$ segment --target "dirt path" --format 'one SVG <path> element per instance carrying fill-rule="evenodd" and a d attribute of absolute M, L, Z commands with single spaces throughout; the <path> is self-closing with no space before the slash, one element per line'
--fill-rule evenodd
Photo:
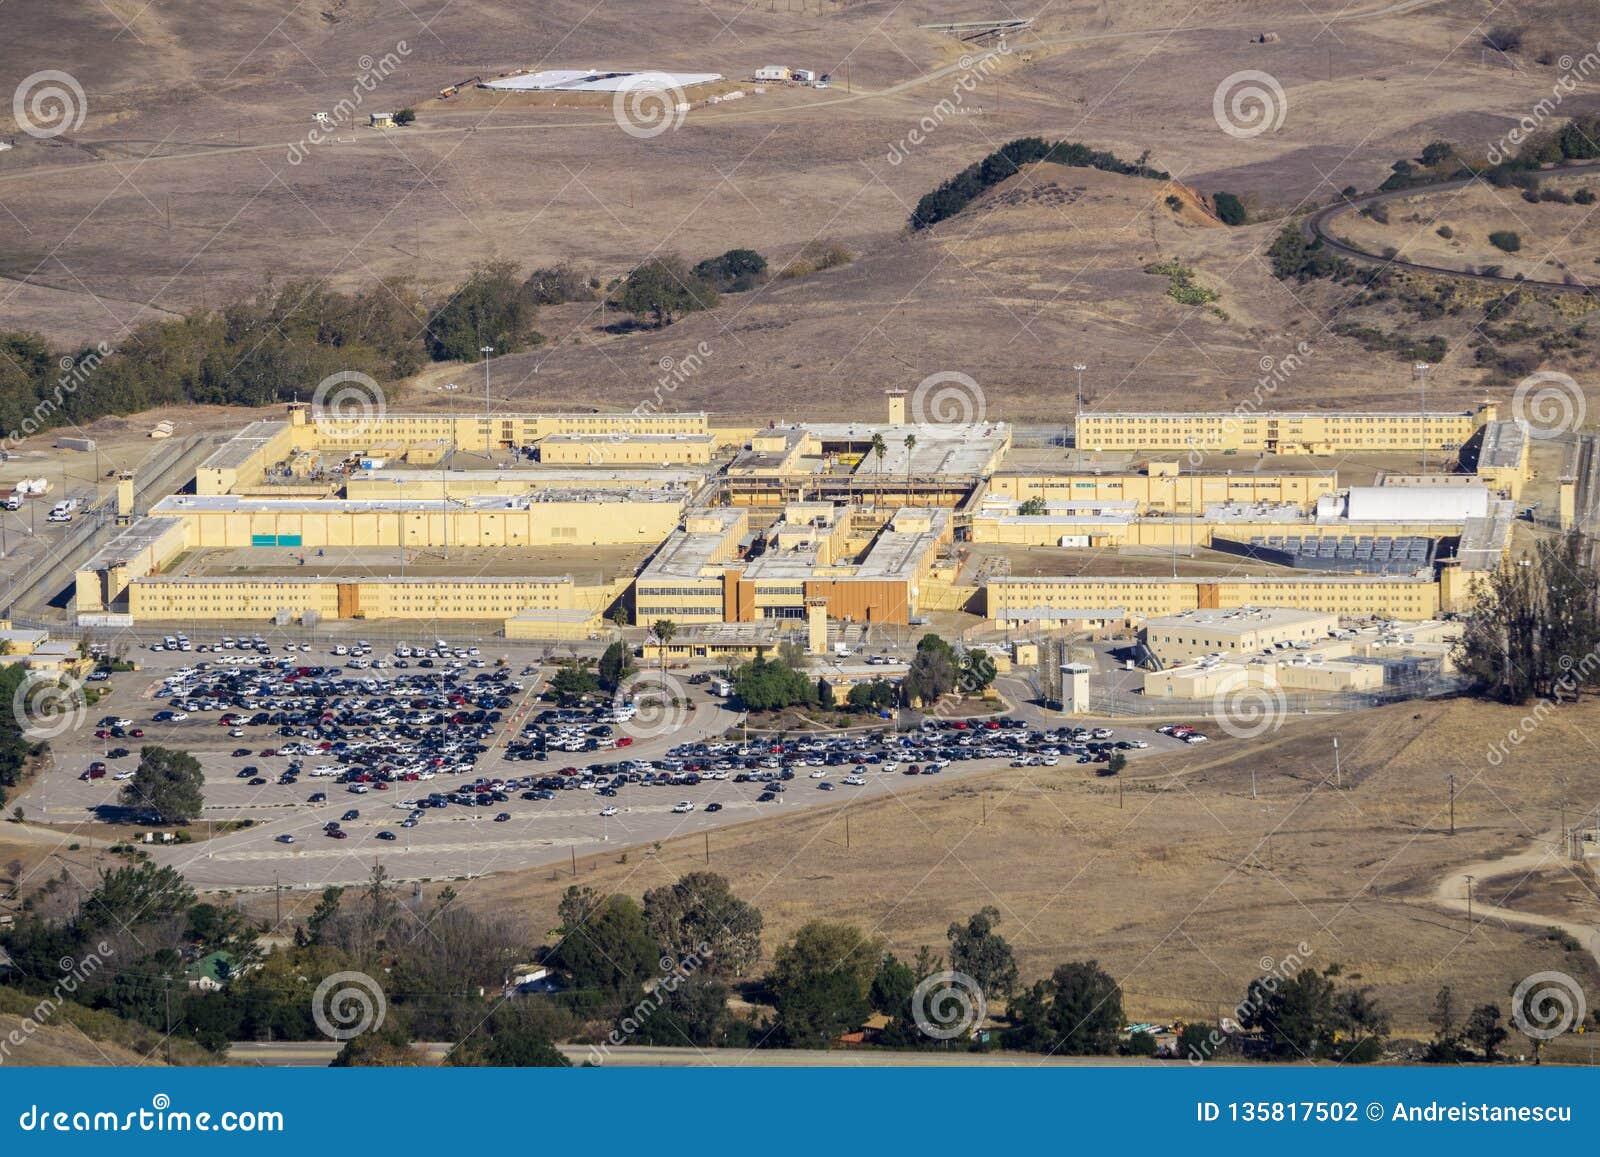
<path fill-rule="evenodd" d="M 1464 865 L 1441 880 L 1432 896 L 1436 903 L 1454 911 L 1467 912 L 1467 877 L 1471 876 L 1476 881 L 1520 871 L 1529 873 L 1552 867 L 1589 871 L 1587 867 L 1568 860 L 1559 844 L 1559 834 L 1553 831 L 1538 835 L 1527 850 L 1507 857 Z M 1600 930 L 1591 925 L 1540 914 L 1523 912 L 1474 900 L 1471 907 L 1474 921 L 1492 917 L 1514 924 L 1560 929 L 1577 939 L 1600 965 Z"/>

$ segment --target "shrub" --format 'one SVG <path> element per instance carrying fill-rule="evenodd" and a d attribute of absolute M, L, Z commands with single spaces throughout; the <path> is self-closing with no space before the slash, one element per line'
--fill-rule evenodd
<path fill-rule="evenodd" d="M 1522 30 L 1513 27 L 1501 26 L 1490 31 L 1484 38 L 1483 42 L 1486 47 L 1504 53 L 1509 53 L 1519 51 L 1522 45 Z"/>
<path fill-rule="evenodd" d="M 806 244 L 797 256 L 784 266 L 779 275 L 782 279 L 790 279 L 852 263 L 855 255 L 847 248 L 836 242 L 818 238 Z"/>
<path fill-rule="evenodd" d="M 1493 246 L 1507 253 L 1514 253 L 1519 251 L 1521 247 L 1520 237 L 1516 232 L 1503 230 L 1490 233 L 1488 239 Z"/>
<path fill-rule="evenodd" d="M 700 261 L 693 269 L 693 273 L 721 293 L 734 293 L 747 291 L 765 282 L 769 264 L 759 252 L 746 248 L 735 248 L 717 257 Z"/>
<path fill-rule="evenodd" d="M 557 305 L 572 302 L 587 302 L 596 300 L 597 296 L 592 279 L 586 278 L 582 272 L 570 262 L 561 262 L 556 265 L 537 269 L 525 281 L 523 287 L 528 299 L 535 305 Z"/>
<path fill-rule="evenodd" d="M 412 124 L 416 119 L 416 112 L 411 108 L 407 107 L 397 111 L 394 115 L 394 121 L 396 125 L 403 126 Z"/>
<path fill-rule="evenodd" d="M 1181 210 L 1183 203 L 1180 197 L 1175 194 L 1168 194 L 1165 198 L 1165 203 L 1171 211 L 1177 212 Z"/>
<path fill-rule="evenodd" d="M 1437 235 L 1442 238 L 1448 240 L 1454 238 L 1454 230 L 1448 225 L 1440 225 L 1436 231 Z"/>
<path fill-rule="evenodd" d="M 1587 205 L 1592 204 L 1597 200 L 1595 195 L 1589 188 L 1585 187 L 1579 189 L 1574 193 L 1572 198 L 1575 203 L 1581 205 Z"/>

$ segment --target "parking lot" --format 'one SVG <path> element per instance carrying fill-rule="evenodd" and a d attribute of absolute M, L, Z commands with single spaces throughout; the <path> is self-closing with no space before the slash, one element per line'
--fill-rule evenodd
<path fill-rule="evenodd" d="M 540 700 L 552 672 L 530 647 L 487 658 L 466 645 L 330 646 L 247 639 L 233 645 L 140 653 L 144 671 L 117 674 L 80 728 L 53 741 L 56 763 L 19 801 L 33 821 L 69 826 L 127 817 L 115 808 L 119 790 L 146 742 L 187 750 L 200 760 L 205 776 L 204 822 L 251 820 L 250 828 L 152 851 L 202 888 L 307 887 L 360 881 L 378 861 L 402 879 L 464 877 L 554 862 L 711 829 L 798 807 L 835 806 L 1009 765 L 1038 767 L 1040 775 L 1092 776 L 1115 756 L 1181 747 L 1181 740 L 1146 730 L 1085 728 L 1029 707 L 1001 720 L 919 720 L 908 729 L 800 739 L 736 738 L 743 716 L 684 675 L 688 703 L 667 704 L 651 694 L 648 671 L 636 702 L 598 697 L 579 709 Z"/>

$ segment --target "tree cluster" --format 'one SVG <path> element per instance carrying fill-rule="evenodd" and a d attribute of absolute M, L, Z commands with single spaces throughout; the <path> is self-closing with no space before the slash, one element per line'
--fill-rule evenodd
<path fill-rule="evenodd" d="M 1135 162 L 1123 161 L 1110 152 L 1094 150 L 1080 143 L 1062 141 L 1053 143 L 1038 137 L 1025 137 L 1012 140 L 981 160 L 969 166 L 921 198 L 911 216 L 909 224 L 912 230 L 922 230 L 960 213 L 979 195 L 1017 173 L 1028 163 L 1047 162 L 1072 167 L 1086 167 L 1119 174 L 1166 180 L 1169 174 L 1146 166 L 1144 157 Z"/>

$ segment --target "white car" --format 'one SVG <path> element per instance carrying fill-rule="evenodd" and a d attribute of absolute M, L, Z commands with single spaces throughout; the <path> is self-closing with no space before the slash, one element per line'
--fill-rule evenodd
<path fill-rule="evenodd" d="M 135 772 L 127 770 L 116 772 L 111 778 L 115 781 L 125 781 L 134 778 Z"/>
<path fill-rule="evenodd" d="M 618 814 L 618 808 L 614 805 L 609 805 L 601 809 L 599 814 L 603 817 L 609 817 Z"/>
<path fill-rule="evenodd" d="M 185 712 L 175 712 L 169 716 L 169 721 L 174 722 L 180 722 L 188 719 L 189 715 Z"/>
<path fill-rule="evenodd" d="M 693 812 L 694 808 L 693 804 L 689 801 L 681 801 L 673 807 L 672 811 L 676 814 L 684 814 Z"/>
<path fill-rule="evenodd" d="M 856 775 L 852 775 L 844 778 L 842 782 L 847 785 L 858 786 L 864 785 L 866 781 L 863 777 Z"/>
<path fill-rule="evenodd" d="M 815 771 L 810 772 L 808 777 L 812 779 L 821 779 L 826 778 L 827 772 L 820 769 Z"/>

